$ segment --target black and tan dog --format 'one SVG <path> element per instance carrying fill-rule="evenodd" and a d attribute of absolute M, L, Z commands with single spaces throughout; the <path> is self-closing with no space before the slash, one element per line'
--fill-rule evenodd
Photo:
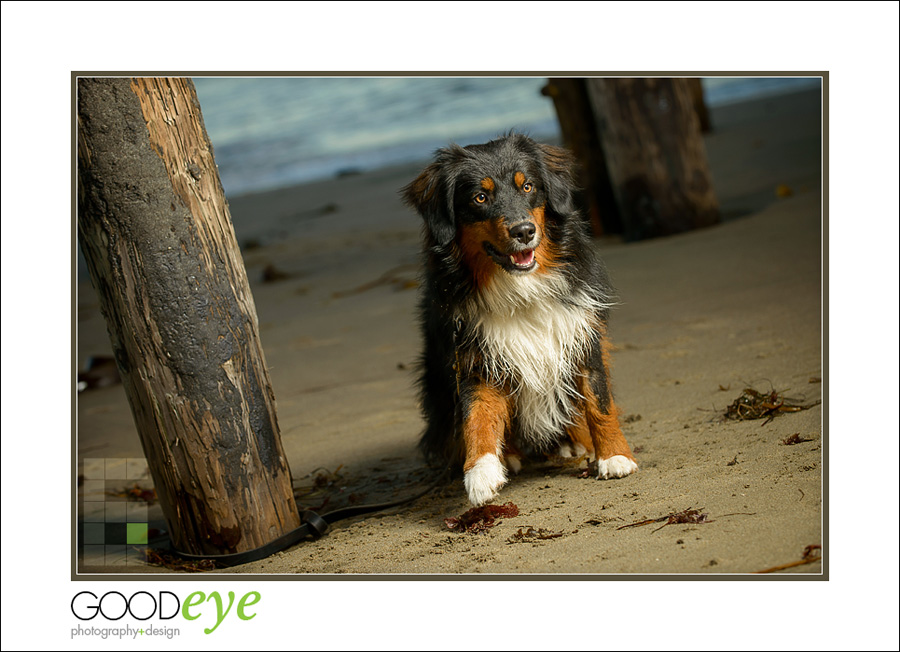
<path fill-rule="evenodd" d="M 485 144 L 439 149 L 433 162 L 403 192 L 404 198 L 425 220 L 426 277 L 420 310 L 425 344 L 420 383 L 427 426 L 420 445 L 430 460 L 463 465 L 465 488 L 473 505 L 491 501 L 507 480 L 507 470 L 518 471 L 523 453 L 556 451 L 569 456 L 594 452 L 600 479 L 623 477 L 638 469 L 620 426 L 610 387 L 606 325 L 611 300 L 608 277 L 591 249 L 585 223 L 574 207 L 572 162 L 566 150 L 537 143 L 515 133 Z"/>

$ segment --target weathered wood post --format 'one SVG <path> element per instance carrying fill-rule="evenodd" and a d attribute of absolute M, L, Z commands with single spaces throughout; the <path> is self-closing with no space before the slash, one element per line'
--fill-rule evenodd
<path fill-rule="evenodd" d="M 588 88 L 611 180 L 621 214 L 626 239 L 635 240 L 672 234 L 717 223 L 720 217 L 697 115 L 687 80 L 672 78 L 593 78 L 588 80 Z"/>
<path fill-rule="evenodd" d="M 708 108 L 706 104 L 704 91 L 701 78 L 687 78 L 688 87 L 690 92 L 695 111 L 697 114 L 700 126 L 701 132 L 705 134 L 712 131 L 712 125 Z"/>
<path fill-rule="evenodd" d="M 541 93 L 553 100 L 565 146 L 572 151 L 579 163 L 578 185 L 581 189 L 582 199 L 594 236 L 622 233 L 622 223 L 609 177 L 602 146 L 584 78 L 550 78 Z"/>
<path fill-rule="evenodd" d="M 81 245 L 98 295 L 141 441 L 176 548 L 188 554 L 228 554 L 256 549 L 299 526 L 290 473 L 280 441 L 274 398 L 259 338 L 257 315 L 193 84 L 185 78 L 80 78 L 77 85 L 78 153 L 78 225 Z"/>

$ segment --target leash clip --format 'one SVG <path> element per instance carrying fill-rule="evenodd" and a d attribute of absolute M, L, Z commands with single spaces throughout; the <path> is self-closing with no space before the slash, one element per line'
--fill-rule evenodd
<path fill-rule="evenodd" d="M 329 525 L 327 521 L 312 510 L 306 510 L 301 514 L 301 518 L 305 525 L 309 528 L 309 532 L 313 537 L 314 539 L 318 539 L 325 535 L 329 527 Z"/>

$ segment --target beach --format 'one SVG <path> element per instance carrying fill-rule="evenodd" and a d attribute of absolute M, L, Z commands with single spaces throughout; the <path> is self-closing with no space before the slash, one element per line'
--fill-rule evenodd
<path fill-rule="evenodd" d="M 214 573 L 326 575 L 535 575 L 588 576 L 749 574 L 800 561 L 807 549 L 823 558 L 766 575 L 824 577 L 828 556 L 824 524 L 827 380 L 823 357 L 823 313 L 821 96 L 807 91 L 717 107 L 706 143 L 723 222 L 717 226 L 671 237 L 627 244 L 614 237 L 596 238 L 595 246 L 609 269 L 620 302 L 611 315 L 613 389 L 640 471 L 626 478 L 604 481 L 580 477 L 584 467 L 552 459 L 524 466 L 494 502 L 516 504 L 518 513 L 477 534 L 450 530 L 444 521 L 470 508 L 460 480 L 438 487 L 410 504 L 336 523 L 324 538 L 305 541 L 266 559 Z M 232 216 L 256 303 L 262 341 L 276 398 L 281 435 L 300 507 L 329 510 L 415 495 L 436 479 L 415 448 L 424 424 L 417 405 L 415 369 L 421 348 L 417 314 L 421 219 L 401 203 L 398 190 L 415 177 L 425 161 L 230 199 Z M 121 384 L 81 392 L 77 408 L 78 460 L 141 459 L 141 446 Z M 87 277 L 78 285 L 78 365 L 111 353 L 105 323 Z M 748 387 L 804 409 L 778 411 L 771 420 L 729 420 L 725 412 Z M 127 558 L 123 563 L 86 556 L 77 569 L 86 574 L 167 573 L 176 571 Z M 149 505 L 148 520 L 153 530 L 165 530 L 158 505 Z M 676 522 L 691 510 L 695 522 Z M 82 485 L 78 501 L 92 500 Z"/>

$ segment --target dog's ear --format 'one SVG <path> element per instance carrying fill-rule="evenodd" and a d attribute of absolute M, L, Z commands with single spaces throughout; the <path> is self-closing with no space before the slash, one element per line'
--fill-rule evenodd
<path fill-rule="evenodd" d="M 568 150 L 558 147 L 541 144 L 539 148 L 542 154 L 542 170 L 546 186 L 548 206 L 552 211 L 560 215 L 567 215 L 575 210 L 575 194 L 577 187 L 575 180 L 575 160 Z"/>
<path fill-rule="evenodd" d="M 439 246 L 445 246 L 455 238 L 456 229 L 453 202 L 453 189 L 444 162 L 440 158 L 429 166 L 411 183 L 400 191 L 405 203 L 418 211 L 425 221 L 428 231 Z"/>

